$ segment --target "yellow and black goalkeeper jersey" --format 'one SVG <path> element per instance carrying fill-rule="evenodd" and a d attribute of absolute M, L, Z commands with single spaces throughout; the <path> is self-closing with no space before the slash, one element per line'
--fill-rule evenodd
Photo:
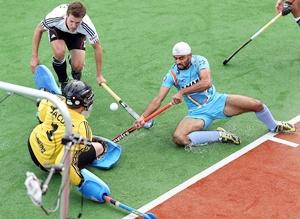
<path fill-rule="evenodd" d="M 36 126 L 32 132 L 29 140 L 33 151 L 37 159 L 43 166 L 46 164 L 52 164 L 57 163 L 56 159 L 61 151 L 63 151 L 64 146 L 61 142 L 65 134 L 65 128 L 64 121 L 62 115 L 54 104 L 47 100 L 43 99 L 40 104 L 38 109 L 39 117 L 42 123 Z M 88 124 L 84 116 L 77 112 L 69 108 L 69 112 L 72 120 L 72 133 L 80 135 L 90 140 L 92 139 L 92 134 L 91 129 Z M 73 145 L 72 149 L 73 153 L 77 150 L 81 150 L 85 145 Z"/>

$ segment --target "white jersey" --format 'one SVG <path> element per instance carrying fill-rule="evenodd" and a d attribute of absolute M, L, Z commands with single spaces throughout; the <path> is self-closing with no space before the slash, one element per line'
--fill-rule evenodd
<path fill-rule="evenodd" d="M 49 30 L 51 27 L 55 27 L 60 30 L 71 34 L 81 33 L 81 34 L 85 35 L 91 44 L 94 44 L 99 41 L 99 38 L 94 25 L 91 20 L 87 14 L 83 17 L 81 24 L 80 24 L 75 32 L 70 32 L 66 25 L 66 21 L 68 4 L 62 4 L 53 9 L 41 22 L 41 24 L 45 30 Z"/>

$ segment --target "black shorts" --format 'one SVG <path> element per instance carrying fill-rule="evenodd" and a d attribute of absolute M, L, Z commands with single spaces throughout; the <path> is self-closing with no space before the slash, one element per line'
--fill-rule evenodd
<path fill-rule="evenodd" d="M 58 39 L 63 40 L 64 40 L 68 49 L 69 50 L 76 49 L 85 50 L 85 48 L 86 36 L 80 33 L 73 34 L 66 32 L 60 30 L 55 27 L 53 27 L 48 31 L 49 37 L 49 41 L 51 42 Z"/>
<path fill-rule="evenodd" d="M 86 146 L 83 150 L 78 153 L 78 161 L 77 165 L 80 170 L 91 164 L 97 157 L 96 156 L 96 152 L 93 146 Z"/>

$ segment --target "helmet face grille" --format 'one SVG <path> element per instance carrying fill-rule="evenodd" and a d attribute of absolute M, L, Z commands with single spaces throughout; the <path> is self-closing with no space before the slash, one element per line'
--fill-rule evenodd
<path fill-rule="evenodd" d="M 91 89 L 87 90 L 85 90 L 84 94 L 81 95 L 84 96 L 83 101 L 82 99 L 82 104 L 87 110 L 93 103 L 93 99 L 94 95 Z"/>
<path fill-rule="evenodd" d="M 63 91 L 63 96 L 65 96 L 66 100 L 66 104 L 71 108 L 78 108 L 82 106 L 86 109 L 88 109 L 92 104 L 94 95 L 90 86 L 83 82 L 82 81 L 72 80 L 66 86 Z"/>

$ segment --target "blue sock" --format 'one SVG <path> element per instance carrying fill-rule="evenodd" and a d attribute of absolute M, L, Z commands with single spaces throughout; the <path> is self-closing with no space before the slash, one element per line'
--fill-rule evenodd
<path fill-rule="evenodd" d="M 262 105 L 264 106 L 263 110 L 259 111 L 261 112 L 256 112 L 256 115 L 259 120 L 265 124 L 267 128 L 271 131 L 273 131 L 277 125 L 276 121 L 273 117 L 272 114 L 266 105 Z"/>
<path fill-rule="evenodd" d="M 188 136 L 191 141 L 191 142 L 193 145 L 200 144 L 205 144 L 214 142 L 218 142 L 219 140 L 220 134 L 219 136 L 219 131 L 197 131 L 190 133 Z"/>

